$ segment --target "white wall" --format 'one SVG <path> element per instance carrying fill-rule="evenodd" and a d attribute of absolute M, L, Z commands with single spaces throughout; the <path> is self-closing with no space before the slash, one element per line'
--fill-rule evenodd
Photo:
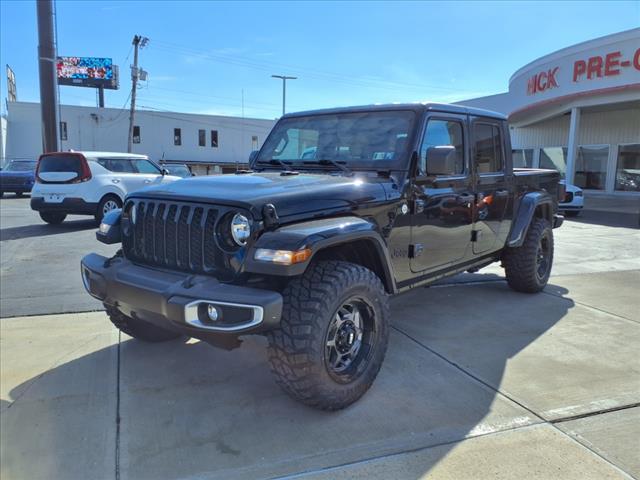
<path fill-rule="evenodd" d="M 6 148 L 6 135 L 7 123 L 6 119 L 3 115 L 0 119 L 0 166 L 4 166 L 6 162 L 5 156 Z"/>
<path fill-rule="evenodd" d="M 258 147 L 262 144 L 275 122 L 271 120 L 190 114 L 167 112 L 137 111 L 134 124 L 140 126 L 141 140 L 139 144 L 133 144 L 133 152 L 145 154 L 156 160 L 163 159 L 194 162 L 229 163 L 246 162 L 252 149 L 252 136 L 258 136 Z M 67 141 L 60 141 L 60 149 L 115 151 L 126 152 L 129 121 L 129 110 L 61 105 L 61 121 L 67 123 Z M 40 106 L 36 103 L 10 102 L 8 110 L 7 148 L 6 157 L 37 158 L 41 152 Z M 181 128 L 182 146 L 174 146 L 174 128 Z M 210 130 L 218 130 L 218 148 L 211 147 Z M 198 129 L 205 129 L 206 140 L 204 148 L 198 145 Z"/>

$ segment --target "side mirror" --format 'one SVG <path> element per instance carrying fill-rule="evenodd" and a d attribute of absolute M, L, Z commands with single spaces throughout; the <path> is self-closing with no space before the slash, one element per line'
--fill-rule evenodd
<path fill-rule="evenodd" d="M 161 173 L 164 177 L 166 175 L 170 175 L 169 169 L 168 171 L 166 168 L 163 168 L 161 169 Z"/>
<path fill-rule="evenodd" d="M 426 161 L 427 165 L 427 175 L 453 175 L 458 174 L 457 161 L 457 153 L 454 146 L 447 145 L 445 146 L 436 146 L 428 148 Z"/>
<path fill-rule="evenodd" d="M 256 158 L 259 152 L 259 150 L 255 150 L 251 152 L 249 156 L 249 165 L 252 165 Z"/>

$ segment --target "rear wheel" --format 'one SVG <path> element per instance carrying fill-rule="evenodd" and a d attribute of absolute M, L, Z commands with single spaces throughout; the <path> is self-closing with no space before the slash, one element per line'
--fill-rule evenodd
<path fill-rule="evenodd" d="M 130 317 L 123 314 L 115 308 L 105 304 L 106 311 L 110 320 L 119 330 L 132 337 L 146 342 L 157 343 L 172 340 L 183 336 L 178 333 L 160 328 L 154 325 L 135 318 Z"/>
<path fill-rule="evenodd" d="M 122 207 L 122 202 L 118 196 L 109 194 L 105 196 L 100 202 L 95 216 L 96 223 L 100 223 L 105 215 L 111 211 Z"/>
<path fill-rule="evenodd" d="M 66 219 L 66 214 L 62 213 L 54 212 L 39 212 L 40 218 L 45 222 L 49 224 L 57 225 L 62 223 Z"/>
<path fill-rule="evenodd" d="M 336 410 L 344 408 L 356 401 L 370 388 L 379 371 L 387 349 L 389 330 L 389 318 L 388 297 L 380 280 L 373 272 L 359 265 L 345 262 L 327 261 L 312 265 L 302 276 L 291 281 L 283 293 L 284 301 L 281 327 L 269 333 L 269 363 L 278 383 L 291 397 L 307 405 L 324 410 Z"/>
<path fill-rule="evenodd" d="M 547 283 L 550 275 L 553 259 L 554 248 L 553 231 L 549 222 L 541 218 L 533 218 L 522 246 L 514 248 L 505 249 L 502 258 L 508 284 L 514 290 L 527 293 L 535 293 L 543 290 Z"/>

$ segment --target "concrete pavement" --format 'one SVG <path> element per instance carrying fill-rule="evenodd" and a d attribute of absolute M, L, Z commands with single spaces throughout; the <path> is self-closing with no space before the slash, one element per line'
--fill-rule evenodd
<path fill-rule="evenodd" d="M 457 478 L 629 478 L 640 475 L 637 457 L 640 434 L 640 361 L 637 354 L 640 326 L 637 310 L 611 308 L 610 295 L 629 305 L 637 304 L 635 289 L 639 271 L 608 272 L 600 296 L 589 295 L 592 282 L 581 282 L 582 275 L 555 277 L 546 294 L 526 295 L 510 291 L 503 282 L 415 290 L 393 300 L 394 326 L 387 359 L 371 391 L 354 406 L 337 413 L 316 412 L 291 400 L 278 389 L 268 373 L 263 338 L 250 338 L 238 351 L 224 352 L 194 341 L 149 345 L 119 336 L 101 313 L 5 319 L 0 323 L 2 363 L 2 479 L 122 478 L 126 479 L 319 477 L 323 478 Z"/>

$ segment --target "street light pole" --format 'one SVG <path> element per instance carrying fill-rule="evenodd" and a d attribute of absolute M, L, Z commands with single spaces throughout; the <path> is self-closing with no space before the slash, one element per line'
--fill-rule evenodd
<path fill-rule="evenodd" d="M 282 79 L 283 85 L 282 107 L 282 115 L 284 116 L 285 112 L 286 92 L 286 81 L 289 80 L 294 80 L 298 78 L 293 76 L 279 75 L 272 75 L 272 78 L 275 78 Z"/>

